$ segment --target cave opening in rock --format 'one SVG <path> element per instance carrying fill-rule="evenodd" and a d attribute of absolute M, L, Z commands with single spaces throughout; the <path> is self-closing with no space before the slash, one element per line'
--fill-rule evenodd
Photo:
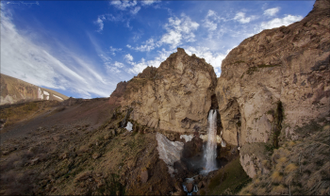
<path fill-rule="evenodd" d="M 279 146 L 279 140 L 278 138 L 281 132 L 282 127 L 282 123 L 284 116 L 284 111 L 283 106 L 281 101 L 278 101 L 277 104 L 277 108 L 275 114 L 275 122 L 274 120 L 275 126 L 273 132 L 273 144 L 274 148 L 278 148 Z"/>

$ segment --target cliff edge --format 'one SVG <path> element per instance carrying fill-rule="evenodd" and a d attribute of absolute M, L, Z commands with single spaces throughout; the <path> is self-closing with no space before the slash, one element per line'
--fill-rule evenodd
<path fill-rule="evenodd" d="M 110 95 L 110 103 L 121 105 L 121 110 L 130 110 L 130 118 L 140 124 L 153 128 L 183 133 L 197 131 L 206 131 L 207 125 L 207 116 L 211 106 L 216 107 L 212 102 L 212 95 L 214 95 L 217 79 L 212 66 L 194 55 L 191 56 L 187 55 L 184 49 L 178 48 L 177 52 L 170 55 L 158 68 L 148 67 L 140 74 L 127 82 L 122 82 L 117 85 L 117 89 Z"/>
<path fill-rule="evenodd" d="M 330 46 L 330 0 L 317 0 L 312 11 L 301 21 L 290 25 L 264 31 L 243 41 L 240 45 L 231 51 L 223 61 L 221 77 L 219 78 L 216 90 L 223 127 L 223 137 L 228 143 L 241 146 L 246 143 L 261 142 L 270 142 L 276 146 L 284 139 L 296 140 L 306 136 L 303 132 L 295 131 L 299 128 L 312 121 L 323 122 L 330 122 L 330 103 L 329 99 L 330 93 L 330 68 L 329 64 Z"/>

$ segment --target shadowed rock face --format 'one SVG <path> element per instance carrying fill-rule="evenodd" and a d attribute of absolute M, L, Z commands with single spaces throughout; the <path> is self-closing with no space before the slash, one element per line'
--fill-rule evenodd
<path fill-rule="evenodd" d="M 237 47 L 231 51 L 222 63 L 222 72 L 217 84 L 216 91 L 223 128 L 223 138 L 229 143 L 235 145 L 242 145 L 253 142 L 267 142 L 276 143 L 285 138 L 294 140 L 304 136 L 300 133 L 293 130 L 312 120 L 317 121 L 323 119 L 330 120 L 329 108 L 330 90 L 330 67 L 329 63 L 330 47 L 330 0 L 317 0 L 312 11 L 301 21 L 288 26 L 263 31 L 260 33 L 245 40 Z"/>
<path fill-rule="evenodd" d="M 211 107 L 211 97 L 214 93 L 216 85 L 216 76 L 212 66 L 206 63 L 204 59 L 197 58 L 196 55 L 188 56 L 183 49 L 178 48 L 177 52 L 170 55 L 168 59 L 161 64 L 159 68 L 147 67 L 141 74 L 124 84 L 118 84 L 117 88 L 110 97 L 110 102 L 120 104 L 122 109 L 133 108 L 130 118 L 141 124 L 154 128 L 179 132 L 190 132 L 202 130 L 206 132 L 207 122 L 207 114 Z"/>

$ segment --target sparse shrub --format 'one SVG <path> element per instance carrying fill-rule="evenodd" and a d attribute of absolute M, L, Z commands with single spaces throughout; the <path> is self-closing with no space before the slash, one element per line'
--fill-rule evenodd
<path fill-rule="evenodd" d="M 294 141 L 290 141 L 288 144 L 289 147 L 293 147 L 296 143 Z"/>
<path fill-rule="evenodd" d="M 272 181 L 273 183 L 277 183 L 281 182 L 281 181 L 283 177 L 280 173 L 281 172 L 276 171 L 275 170 L 271 176 Z"/>
<path fill-rule="evenodd" d="M 287 158 L 285 157 L 280 157 L 282 158 L 278 159 L 278 163 L 280 164 L 284 164 L 287 160 Z"/>
<path fill-rule="evenodd" d="M 284 185 L 281 185 L 273 187 L 272 191 L 270 191 L 274 194 L 279 194 L 277 195 L 283 194 L 287 194 L 288 193 L 288 189 L 283 186 Z"/>
<path fill-rule="evenodd" d="M 293 163 L 290 164 L 286 166 L 284 171 L 286 172 L 284 173 L 289 173 L 294 171 L 297 170 L 298 167 Z"/>
<path fill-rule="evenodd" d="M 269 171 L 271 169 L 271 165 L 269 161 L 267 160 L 263 160 L 262 163 L 263 167 L 267 168 Z"/>

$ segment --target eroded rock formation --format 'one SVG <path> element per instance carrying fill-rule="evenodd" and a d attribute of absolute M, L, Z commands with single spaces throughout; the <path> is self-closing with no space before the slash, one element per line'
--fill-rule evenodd
<path fill-rule="evenodd" d="M 328 0 L 316 1 L 312 11 L 301 21 L 288 26 L 263 31 L 258 34 L 247 39 L 229 53 L 222 63 L 222 73 L 218 81 L 216 90 L 223 129 L 223 137 L 228 143 L 239 146 L 253 142 L 271 142 L 276 146 L 281 138 L 277 138 L 278 134 L 285 138 L 294 140 L 304 136 L 293 130 L 313 120 L 324 119 L 330 120 L 329 107 L 330 85 L 330 68 L 329 64 L 330 46 L 330 4 Z"/>
<path fill-rule="evenodd" d="M 123 82 L 118 84 L 116 89 L 110 97 L 110 102 L 121 105 L 123 110 L 131 108 L 130 118 L 140 124 L 155 128 L 183 133 L 203 130 L 207 131 L 207 115 L 211 107 L 211 97 L 214 93 L 217 81 L 215 73 L 212 66 L 206 63 L 204 59 L 200 59 L 194 55 L 188 56 L 183 49 L 178 48 L 178 52 L 171 54 L 166 61 L 162 62 L 159 68 L 149 67 L 137 76 L 127 82 Z"/>

